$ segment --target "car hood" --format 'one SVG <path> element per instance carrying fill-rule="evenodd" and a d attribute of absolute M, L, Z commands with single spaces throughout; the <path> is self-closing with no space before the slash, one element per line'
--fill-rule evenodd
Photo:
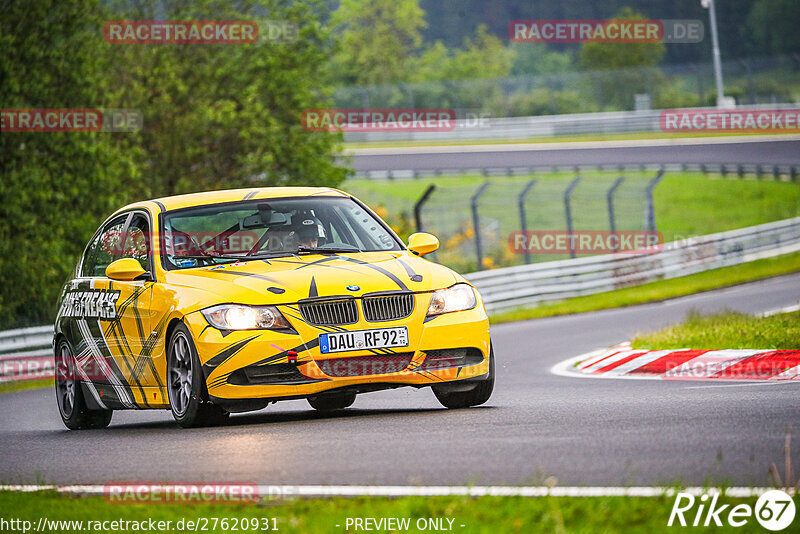
<path fill-rule="evenodd" d="M 277 259 L 257 260 L 167 272 L 165 282 L 170 285 L 198 289 L 215 294 L 220 302 L 239 302 L 247 304 L 268 304 L 289 303 L 308 298 L 345 295 L 358 296 L 368 293 L 386 291 L 427 291 L 447 287 L 463 279 L 450 269 L 404 252 L 372 252 L 331 256 L 315 255 L 291 256 Z"/>

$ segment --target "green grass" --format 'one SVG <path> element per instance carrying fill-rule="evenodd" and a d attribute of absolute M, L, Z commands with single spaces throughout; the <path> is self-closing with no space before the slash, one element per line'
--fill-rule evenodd
<path fill-rule="evenodd" d="M 524 498 L 518 497 L 460 497 L 352 498 L 275 500 L 254 505 L 225 506 L 215 505 L 122 505 L 108 504 L 100 497 L 81 498 L 59 495 L 53 492 L 23 493 L 0 492 L 0 508 L 4 519 L 15 518 L 31 521 L 34 530 L 41 516 L 51 520 L 136 520 L 172 521 L 173 528 L 178 521 L 210 520 L 206 532 L 226 532 L 220 528 L 211 529 L 213 518 L 229 518 L 229 530 L 231 518 L 275 518 L 279 533 L 331 533 L 356 532 L 354 528 L 345 529 L 347 518 L 411 518 L 410 532 L 419 532 L 414 526 L 418 518 L 453 518 L 453 531 L 468 533 L 615 533 L 619 532 L 648 534 L 674 532 L 680 526 L 666 527 L 674 501 L 673 497 L 634 498 L 616 497 L 565 498 L 561 497 Z M 756 498 L 737 499 L 722 497 L 718 504 L 755 504 Z M 752 516 L 745 529 L 752 532 L 761 528 Z M 690 530 L 700 532 L 725 530 L 699 527 Z M 799 520 L 784 532 L 798 531 Z M 75 532 L 68 528 L 41 532 Z M 102 532 L 120 532 L 105 528 Z M 690 522 L 694 516 L 687 513 Z"/>
<path fill-rule="evenodd" d="M 492 145 L 501 144 L 538 143 L 553 143 L 599 141 L 632 140 L 693 138 L 708 137 L 727 137 L 747 135 L 761 135 L 760 133 L 746 132 L 630 132 L 632 133 L 602 134 L 587 134 L 546 137 L 534 137 L 514 139 L 498 139 L 449 140 L 401 141 L 379 142 L 356 142 L 344 143 L 344 149 L 375 148 L 446 146 Z M 789 134 L 794 132 L 785 132 Z"/>
<path fill-rule="evenodd" d="M 46 387 L 54 387 L 53 378 L 47 379 L 24 380 L 0 383 L 0 394 L 41 388 Z"/>
<path fill-rule="evenodd" d="M 632 343 L 635 348 L 661 350 L 686 348 L 697 349 L 788 349 L 800 349 L 800 311 L 764 317 L 759 317 L 733 312 L 726 312 L 704 316 L 695 312 L 689 314 L 683 323 L 671 326 L 657 332 L 637 336 Z"/>
<path fill-rule="evenodd" d="M 602 293 L 568 299 L 560 302 L 545 304 L 537 307 L 512 310 L 492 314 L 489 319 L 493 324 L 505 322 L 586 312 L 663 300 L 784 274 L 800 271 L 800 252 L 786 255 L 708 271 L 671 279 L 652 282 L 638 286 Z"/>

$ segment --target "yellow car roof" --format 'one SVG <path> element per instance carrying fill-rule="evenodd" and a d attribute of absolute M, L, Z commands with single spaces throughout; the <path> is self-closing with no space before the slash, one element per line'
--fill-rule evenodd
<path fill-rule="evenodd" d="M 162 209 L 167 211 L 190 207 L 243 200 L 312 196 L 330 196 L 345 197 L 350 196 L 337 189 L 325 187 L 256 187 L 250 188 L 212 191 L 164 197 L 147 201 L 135 203 L 124 207 L 117 211 L 121 211 L 136 207 L 144 207 L 149 203 L 155 203 L 158 207 L 155 211 Z"/>

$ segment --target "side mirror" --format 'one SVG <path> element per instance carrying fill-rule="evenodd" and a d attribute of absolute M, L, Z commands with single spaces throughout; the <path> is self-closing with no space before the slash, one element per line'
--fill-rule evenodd
<path fill-rule="evenodd" d="M 132 258 L 122 258 L 111 263 L 105 270 L 106 277 L 118 281 L 132 281 L 147 273 L 138 261 Z"/>
<path fill-rule="evenodd" d="M 427 233 L 421 232 L 419 233 L 415 233 L 409 236 L 408 245 L 409 250 L 416 255 L 423 256 L 432 252 L 433 252 L 439 248 L 439 241 L 434 235 Z"/>

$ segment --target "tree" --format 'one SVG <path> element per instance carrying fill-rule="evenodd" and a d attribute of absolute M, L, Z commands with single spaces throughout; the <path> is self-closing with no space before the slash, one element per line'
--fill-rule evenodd
<path fill-rule="evenodd" d="M 318 73 L 333 50 L 331 38 L 316 20 L 311 7 L 321 8 L 318 2 L 292 3 L 276 0 L 253 1 L 235 4 L 205 0 L 173 2 L 166 7 L 146 4 L 124 15 L 135 19 L 162 18 L 172 20 L 210 19 L 225 20 L 249 20 L 265 18 L 293 22 L 299 29 L 297 38 L 284 42 L 269 42 L 262 39 L 253 44 L 111 45 L 109 71 L 121 84 L 120 93 L 115 97 L 121 107 L 140 108 L 144 115 L 144 129 L 121 140 L 135 153 L 140 170 L 139 195 L 145 197 L 223 188 L 272 185 L 338 185 L 349 172 L 336 164 L 341 134 L 304 131 L 300 119 L 303 109 L 324 107 L 326 88 L 320 84 Z"/>
<path fill-rule="evenodd" d="M 337 165 L 340 134 L 304 131 L 299 118 L 303 109 L 324 107 L 328 90 L 320 81 L 318 72 L 332 52 L 332 41 L 311 10 L 319 4 L 313 0 L 301 4 L 282 0 L 244 0 L 235 4 L 210 0 L 173 2 L 168 6 L 126 1 L 121 4 L 127 11 L 110 12 L 100 0 L 33 0 L 18 2 L 3 0 L 0 21 L 0 107 L 7 108 L 136 108 L 145 116 L 142 130 L 135 133 L 1 133 L 0 144 L 0 320 L 5 328 L 52 321 L 58 292 L 97 226 L 113 210 L 129 202 L 174 193 L 243 186 L 280 185 L 338 185 L 350 171 Z M 122 19 L 268 19 L 293 21 L 299 29 L 298 39 L 283 43 L 166 45 L 112 44 L 103 41 L 103 22 Z"/>
<path fill-rule="evenodd" d="M 800 32 L 796 30 L 797 22 L 800 18 L 800 3 L 796 0 L 757 0 L 751 10 L 747 22 L 760 49 L 768 53 L 777 54 L 800 53 Z"/>
<path fill-rule="evenodd" d="M 132 169 L 129 157 L 116 148 L 109 133 L 4 132 L 0 137 L 0 271 L 0 324 L 7 327 L 41 323 L 52 320 L 59 288 L 71 270 L 100 219 L 109 213 L 124 198 L 119 188 Z M 101 48 L 102 15 L 95 1 L 77 0 L 65 3 L 54 0 L 39 0 L 34 2 L 4 2 L 0 19 L 0 99 L 2 108 L 87 108 L 102 107 L 97 95 L 104 74 L 98 66 L 97 50 Z"/>
<path fill-rule="evenodd" d="M 632 109 L 634 94 L 651 92 L 654 79 L 660 75 L 656 68 L 667 49 L 663 43 L 583 43 L 580 52 L 580 65 L 587 70 L 596 71 L 593 75 L 595 92 L 601 105 L 613 109 Z M 612 19 L 618 20 L 643 20 L 648 17 L 627 7 L 620 10 Z"/>
<path fill-rule="evenodd" d="M 501 40 L 494 36 L 489 34 L 485 26 L 478 26 L 475 36 L 465 39 L 462 49 L 448 49 L 442 42 L 438 41 L 432 46 L 424 50 L 420 57 L 410 60 L 408 68 L 410 81 L 423 82 L 446 80 L 468 80 L 478 78 L 493 78 L 506 76 L 510 73 L 514 58 L 514 52 L 503 44 Z"/>
<path fill-rule="evenodd" d="M 405 81 L 407 61 L 422 43 L 421 31 L 425 26 L 424 13 L 416 0 L 342 0 L 331 21 L 333 28 L 340 33 L 340 47 L 334 58 L 333 77 L 342 85 L 377 85 Z"/>

